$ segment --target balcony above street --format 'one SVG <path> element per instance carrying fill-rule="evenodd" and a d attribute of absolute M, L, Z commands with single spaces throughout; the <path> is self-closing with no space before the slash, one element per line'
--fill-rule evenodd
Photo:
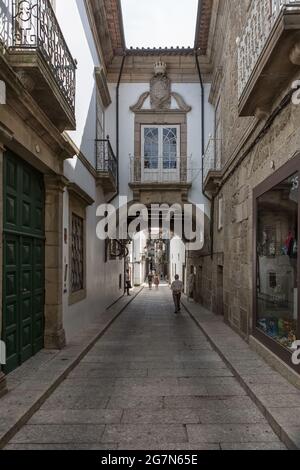
<path fill-rule="evenodd" d="M 192 187 L 193 176 L 196 170 L 192 169 L 192 164 L 191 157 L 182 156 L 174 158 L 156 157 L 143 157 L 138 156 L 130 158 L 130 181 L 129 185 L 134 193 L 134 200 L 144 196 L 144 203 L 164 203 L 166 199 L 170 198 L 174 203 L 181 202 L 187 198 L 188 190 Z"/>
<path fill-rule="evenodd" d="M 109 139 L 101 139 L 96 141 L 96 160 L 97 180 L 97 184 L 101 185 L 105 195 L 116 192 L 118 184 L 118 162 L 111 145 Z"/>
<path fill-rule="evenodd" d="M 4 0 L 0 5 L 0 12 L 2 23 L 0 30 L 0 41 L 4 46 L 7 59 L 26 89 L 33 97 L 47 116 L 60 131 L 75 129 L 75 85 L 76 63 L 69 50 L 59 25 L 51 4 L 49 0 L 27 0 L 21 2 L 17 0 Z"/>
<path fill-rule="evenodd" d="M 249 12 L 249 16 L 241 36 L 237 41 L 238 45 L 238 80 L 239 112 L 240 116 L 256 116 L 260 118 L 265 117 L 270 111 L 274 101 L 291 82 L 300 69 L 300 1 L 292 0 L 253 0 Z"/>
<path fill-rule="evenodd" d="M 204 190 L 213 193 L 217 190 L 220 182 L 222 173 L 221 160 L 221 153 L 222 143 L 220 139 L 210 138 L 203 158 L 203 182 Z"/>

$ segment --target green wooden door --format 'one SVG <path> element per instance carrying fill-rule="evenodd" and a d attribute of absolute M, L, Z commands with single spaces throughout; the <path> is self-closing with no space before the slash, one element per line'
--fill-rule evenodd
<path fill-rule="evenodd" d="M 32 356 L 43 347 L 44 325 L 44 209 L 45 202 L 44 197 L 43 176 L 16 156 L 10 152 L 6 152 L 4 156 L 3 189 L 4 193 L 3 206 L 3 221 L 4 225 L 3 244 L 3 320 L 2 337 L 6 344 L 7 356 L 7 363 L 4 370 L 7 374 Z"/>

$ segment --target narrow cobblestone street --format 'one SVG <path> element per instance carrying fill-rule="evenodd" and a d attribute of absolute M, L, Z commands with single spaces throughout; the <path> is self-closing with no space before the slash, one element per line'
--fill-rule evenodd
<path fill-rule="evenodd" d="M 5 449 L 152 449 L 184 450 L 197 449 L 285 449 L 259 410 L 218 355 L 212 348 L 201 331 L 185 311 L 175 317 L 169 288 L 161 287 L 158 291 L 145 289 L 126 309 L 82 361 L 48 399 L 42 407 L 9 443 Z"/>

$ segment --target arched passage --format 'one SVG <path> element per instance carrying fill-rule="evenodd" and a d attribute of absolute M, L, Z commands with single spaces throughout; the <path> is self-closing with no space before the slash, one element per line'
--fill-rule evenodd
<path fill-rule="evenodd" d="M 102 231 L 106 229 L 106 233 L 102 235 L 117 242 L 111 244 L 116 248 L 116 258 L 123 256 L 125 260 L 125 270 L 130 269 L 131 280 L 133 285 L 139 285 L 144 282 L 149 271 L 158 273 L 160 279 L 170 281 L 177 273 L 187 286 L 188 278 L 191 273 L 191 259 L 209 251 L 209 220 L 202 210 L 202 207 L 189 202 L 171 205 L 165 204 L 153 204 L 146 206 L 132 200 L 117 209 L 112 206 L 103 207 L 97 214 L 100 218 L 99 227 Z"/>

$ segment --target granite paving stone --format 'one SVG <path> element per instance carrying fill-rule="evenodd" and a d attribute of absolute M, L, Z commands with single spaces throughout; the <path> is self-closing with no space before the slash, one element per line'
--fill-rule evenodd
<path fill-rule="evenodd" d="M 202 425 L 195 424 L 197 425 L 187 425 L 187 430 L 190 442 L 193 443 L 204 442 L 211 443 L 220 442 L 218 443 L 226 442 L 239 443 L 260 442 L 279 442 L 279 439 L 268 424 L 214 424 Z"/>
<path fill-rule="evenodd" d="M 38 424 L 42 424 L 49 425 L 53 424 L 57 425 L 62 424 L 66 424 L 70 425 L 75 424 L 117 424 L 121 422 L 123 412 L 122 410 L 100 409 L 96 409 L 92 410 L 88 409 L 80 410 L 69 409 L 65 410 L 47 410 L 41 409 L 30 419 L 29 424 L 33 425 Z"/>
<path fill-rule="evenodd" d="M 109 451 L 118 450 L 118 444 L 85 444 L 77 443 L 75 444 L 71 443 L 66 444 L 8 444 L 4 450 L 11 451 L 50 451 L 54 450 L 59 451 L 91 451 L 89 450 L 96 451 Z"/>
<path fill-rule="evenodd" d="M 233 443 L 223 442 L 220 444 L 221 450 L 229 451 L 233 451 L 237 450 L 242 451 L 269 451 L 271 450 L 276 451 L 283 450 L 287 450 L 285 446 L 282 442 L 274 441 L 276 442 L 259 442 L 243 443 L 237 442 L 239 443 Z"/>
<path fill-rule="evenodd" d="M 228 408 L 238 409 L 242 411 L 246 408 L 253 406 L 253 403 L 249 396 L 229 397 L 214 397 L 186 396 L 165 396 L 164 399 L 164 407 L 169 408 L 176 408 L 174 409 L 187 408 L 213 410 L 225 410 Z"/>
<path fill-rule="evenodd" d="M 82 424 L 76 425 L 31 425 L 27 424 L 22 429 L 11 441 L 11 443 L 32 444 L 36 443 L 39 444 L 59 444 L 90 443 L 100 443 L 105 427 L 104 425 L 86 425 Z"/>
<path fill-rule="evenodd" d="M 225 368 L 197 369 L 189 369 L 184 368 L 180 369 L 148 369 L 148 377 L 177 377 L 178 379 L 182 378 L 201 377 L 205 378 L 210 377 L 233 377 L 232 372 Z"/>
<path fill-rule="evenodd" d="M 181 425 L 154 425 L 146 423 L 142 425 L 138 424 L 130 425 L 125 424 L 123 425 L 107 425 L 102 439 L 102 443 L 111 442 L 116 442 L 132 444 L 137 444 L 141 443 L 146 446 L 149 444 L 159 444 L 178 443 L 183 444 L 188 442 L 185 426 Z"/>
<path fill-rule="evenodd" d="M 33 450 L 61 449 L 136 450 L 204 450 L 273 448 L 285 449 L 263 414 L 241 385 L 235 375 L 199 328 L 195 324 L 187 312 L 175 316 L 169 287 L 160 287 L 158 293 L 145 289 L 136 297 L 49 397 L 7 445 L 6 449 Z M 243 372 L 247 381 L 260 388 L 258 392 L 263 395 L 271 390 L 274 406 L 281 414 L 277 419 L 288 420 L 289 412 L 282 410 L 284 406 L 274 394 L 276 387 L 283 393 L 287 391 L 288 403 L 292 396 L 300 401 L 300 394 L 293 393 L 270 372 L 262 382 L 255 378 L 255 368 L 258 364 L 256 355 L 237 336 L 230 345 L 229 328 L 206 315 L 207 328 L 216 334 L 218 343 Z M 52 357 L 51 362 L 47 363 L 48 371 L 54 373 L 55 367 L 63 368 L 80 349 L 75 341 L 72 349 Z M 22 400 L 21 392 L 34 394 L 36 389 L 41 388 L 45 385 L 29 377 L 20 381 L 20 400 Z M 296 436 L 298 431 L 296 417 L 291 423 L 291 432 Z M 14 403 L 7 400 L 8 407 L 13 408 Z M 261 361 L 267 372 L 268 367 Z"/>

